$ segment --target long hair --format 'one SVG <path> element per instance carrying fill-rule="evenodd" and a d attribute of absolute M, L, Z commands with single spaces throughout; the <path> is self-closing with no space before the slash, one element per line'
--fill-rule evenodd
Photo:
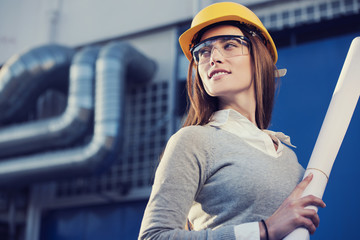
<path fill-rule="evenodd" d="M 256 105 L 256 111 L 255 115 L 257 126 L 261 129 L 265 129 L 269 126 L 271 119 L 275 95 L 275 72 L 276 68 L 271 56 L 259 34 L 254 33 L 257 31 L 251 31 L 248 27 L 243 25 L 238 22 L 222 22 L 215 25 L 235 25 L 251 40 L 250 49 L 250 55 L 253 72 L 253 77 L 255 89 Z M 199 75 L 198 69 L 193 59 L 192 59 L 189 65 L 187 80 L 187 89 L 189 102 L 188 105 L 188 114 L 183 126 L 198 125 L 206 125 L 210 120 L 210 118 L 215 111 L 219 110 L 219 101 L 217 97 L 213 97 L 207 94 L 204 87 L 201 79 Z M 195 45 L 200 39 L 203 33 L 214 26 L 213 24 L 198 33 L 194 38 Z"/>

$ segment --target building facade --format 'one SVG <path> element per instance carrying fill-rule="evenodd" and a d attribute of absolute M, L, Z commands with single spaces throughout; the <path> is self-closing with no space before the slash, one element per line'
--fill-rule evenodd
<path fill-rule="evenodd" d="M 54 0 L 50 1 L 2 0 L 0 6 L 0 108 L 4 117 L 0 117 L 0 176 L 2 180 L 0 192 L 0 239 L 22 240 L 99 239 L 136 239 L 158 161 L 169 137 L 180 128 L 186 109 L 185 85 L 188 63 L 178 44 L 178 38 L 190 25 L 192 16 L 200 9 L 217 1 L 184 0 L 180 1 L 152 0 L 119 1 L 111 0 Z M 288 68 L 288 73 L 279 83 L 271 129 L 281 131 L 291 136 L 299 161 L 305 169 L 309 159 L 352 39 L 360 35 L 360 0 L 255 0 L 238 0 L 258 15 L 273 37 L 279 52 L 278 68 Z M 328 207 L 320 212 L 321 224 L 312 239 L 354 239 L 357 235 L 356 215 L 360 213 L 360 191 L 357 185 L 360 154 L 358 143 L 360 139 L 360 113 L 357 107 L 337 158 L 324 197 Z M 67 110 L 73 101 L 81 103 L 82 111 L 87 106 L 87 114 L 82 113 L 81 119 L 88 119 L 86 124 L 76 125 L 57 136 L 50 126 L 66 122 L 55 118 L 68 119 Z M 114 128 L 116 134 L 106 138 L 103 147 L 106 151 L 90 157 L 83 156 L 98 133 L 109 134 Z M 14 67 L 33 56 L 40 56 L 39 71 L 28 64 L 29 70 Z M 44 67 L 51 56 L 58 57 L 54 50 L 66 56 L 54 71 Z M 124 73 L 103 86 L 100 76 L 112 76 L 112 69 L 124 69 Z M 69 161 L 77 148 L 83 164 L 78 166 Z M 88 85 L 90 95 L 75 95 Z M 38 134 L 44 128 L 50 129 L 45 136 Z M 29 129 L 36 129 L 33 138 L 29 138 Z M 45 75 L 49 79 L 57 83 L 45 84 Z M 13 113 L 8 109 L 18 109 L 19 114 Z M 51 163 L 60 161 L 58 168 Z M 9 96 L 17 96 L 11 103 Z M 88 83 L 79 82 L 88 78 Z M 32 83 L 25 83 L 31 77 Z M 27 98 L 26 92 L 33 92 Z M 115 97 L 107 99 L 106 94 Z"/>

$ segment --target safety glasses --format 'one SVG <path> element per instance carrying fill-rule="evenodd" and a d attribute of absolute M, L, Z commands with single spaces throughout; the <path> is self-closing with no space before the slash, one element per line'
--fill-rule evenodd
<path fill-rule="evenodd" d="M 212 37 L 200 42 L 190 49 L 193 57 L 196 64 L 202 64 L 209 63 L 212 53 L 215 48 L 220 52 L 222 56 L 228 58 L 237 56 L 248 55 L 250 51 L 250 41 L 247 37 L 239 35 L 221 35 L 219 36 Z"/>

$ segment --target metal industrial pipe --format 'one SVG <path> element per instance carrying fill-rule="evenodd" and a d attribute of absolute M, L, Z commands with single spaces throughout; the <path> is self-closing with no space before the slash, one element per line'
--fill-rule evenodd
<path fill-rule="evenodd" d="M 99 47 L 87 47 L 80 51 L 75 55 L 70 68 L 69 90 L 66 109 L 63 114 L 51 118 L 6 126 L 0 129 L 0 158 L 23 154 L 25 153 L 49 149 L 49 148 L 65 146 L 70 144 L 84 135 L 90 124 L 94 108 L 94 97 L 95 63 L 99 51 Z M 38 74 L 40 79 L 43 76 Z M 48 82 L 52 79 L 46 79 Z M 67 81 L 66 78 L 61 81 Z M 26 82 L 27 78 L 22 81 Z"/>
<path fill-rule="evenodd" d="M 156 65 L 154 61 L 146 57 L 131 46 L 125 43 L 119 42 L 115 43 L 111 43 L 102 48 L 96 63 L 96 80 L 94 134 L 88 145 L 60 151 L 50 152 L 15 158 L 3 159 L 0 163 L 0 186 L 8 186 L 16 184 L 26 184 L 42 180 L 51 180 L 73 176 L 95 173 L 105 169 L 116 157 L 121 144 L 124 113 L 123 107 L 124 103 L 125 80 L 138 81 L 149 81 L 152 77 L 156 69 Z"/>
<path fill-rule="evenodd" d="M 68 71 L 74 52 L 72 49 L 57 45 L 47 45 L 32 49 L 20 55 L 15 56 L 5 63 L 0 72 L 0 124 L 5 125 L 11 123 L 23 121 L 24 117 L 25 109 L 29 108 L 31 103 L 34 103 L 36 98 L 46 89 L 50 87 L 66 91 L 68 87 Z"/>

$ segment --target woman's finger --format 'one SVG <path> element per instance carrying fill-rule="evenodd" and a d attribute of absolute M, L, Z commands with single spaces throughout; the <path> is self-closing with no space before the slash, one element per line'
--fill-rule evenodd
<path fill-rule="evenodd" d="M 304 222 L 303 227 L 307 228 L 310 234 L 314 234 L 316 230 L 316 226 L 314 224 L 311 220 L 312 219 L 307 218 L 303 218 L 305 219 Z"/>
<path fill-rule="evenodd" d="M 291 227 L 296 228 L 302 227 L 306 228 L 312 235 L 314 233 L 317 227 L 319 222 L 317 217 L 316 216 L 315 210 L 307 209 L 302 209 L 304 210 L 300 210 L 297 215 L 293 220 L 293 224 L 295 224 Z"/>
<path fill-rule="evenodd" d="M 319 216 L 315 210 L 313 209 L 303 209 L 301 212 L 301 214 L 302 216 L 307 218 L 310 219 L 316 228 L 319 226 L 320 220 Z"/>
<path fill-rule="evenodd" d="M 313 174 L 311 173 L 307 176 L 298 184 L 290 195 L 290 197 L 299 198 L 302 194 L 311 181 L 313 177 Z"/>
<path fill-rule="evenodd" d="M 313 195 L 307 195 L 297 200 L 298 203 L 300 207 L 314 206 L 323 208 L 327 206 L 326 205 L 321 198 L 319 198 Z"/>

